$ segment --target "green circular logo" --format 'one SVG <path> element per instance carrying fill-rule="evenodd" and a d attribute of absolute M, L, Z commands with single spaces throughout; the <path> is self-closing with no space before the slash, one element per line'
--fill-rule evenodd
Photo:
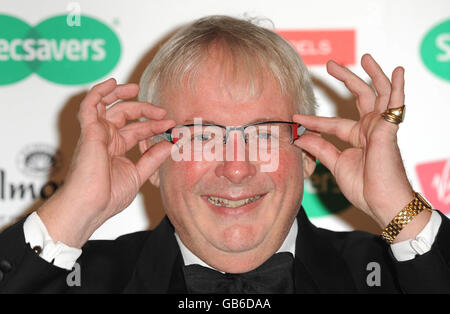
<path fill-rule="evenodd" d="M 347 208 L 352 204 L 348 201 L 344 196 L 339 189 L 333 176 L 329 170 L 322 164 L 318 162 L 315 170 L 312 176 L 305 181 L 305 186 L 302 204 L 309 218 L 315 218 L 324 216 L 339 212 Z"/>
<path fill-rule="evenodd" d="M 23 48 L 22 44 L 27 36 L 31 31 L 31 27 L 26 23 L 17 18 L 6 15 L 0 15 L 0 85 L 12 84 L 23 79 L 33 72 L 27 65 L 27 60 L 23 60 Z"/>
<path fill-rule="evenodd" d="M 110 72 L 119 61 L 121 52 L 121 45 L 116 35 L 108 26 L 93 18 L 86 16 L 80 16 L 80 22 L 77 26 L 69 23 L 65 14 L 46 19 L 33 28 L 17 18 L 6 15 L 0 15 L 0 70 L 2 74 L 0 78 L 0 85 L 10 84 L 19 81 L 34 72 L 43 78 L 55 83 L 69 85 L 82 84 L 97 80 Z"/>
<path fill-rule="evenodd" d="M 420 51 L 422 59 L 426 67 L 434 74 L 443 79 L 450 81 L 450 20 L 447 20 L 433 27 L 425 36 L 421 44 Z"/>

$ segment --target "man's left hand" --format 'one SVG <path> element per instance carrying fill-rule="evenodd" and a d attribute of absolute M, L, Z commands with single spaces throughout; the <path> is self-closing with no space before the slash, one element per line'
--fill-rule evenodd
<path fill-rule="evenodd" d="M 356 105 L 360 115 L 359 121 L 340 118 L 331 118 L 297 114 L 293 116 L 293 121 L 300 123 L 309 130 L 314 132 L 307 132 L 294 143 L 320 160 L 333 174 L 340 189 L 347 199 L 356 207 L 362 210 L 371 217 L 384 229 L 389 222 L 414 198 L 413 190 L 407 177 L 397 142 L 398 125 L 385 121 L 381 115 L 386 109 L 404 106 L 404 71 L 403 67 L 398 67 L 393 71 L 391 81 L 384 73 L 380 67 L 370 55 L 366 54 L 361 58 L 361 65 L 373 82 L 374 89 L 348 69 L 332 61 L 327 63 L 327 70 L 330 75 L 343 82 L 356 99 Z M 424 211 L 400 233 L 396 240 L 414 237 L 420 232 L 428 221 L 430 216 L 429 211 Z M 353 146 L 340 152 L 335 146 L 315 132 L 331 134 Z"/>

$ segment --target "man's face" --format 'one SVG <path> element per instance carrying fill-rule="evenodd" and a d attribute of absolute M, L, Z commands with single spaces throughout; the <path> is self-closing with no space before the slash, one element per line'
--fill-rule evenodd
<path fill-rule="evenodd" d="M 161 166 L 158 175 L 164 205 L 168 216 L 184 244 L 195 254 L 211 266 L 226 272 L 245 272 L 257 267 L 268 258 L 280 247 L 292 224 L 302 199 L 304 171 L 302 165 L 303 154 L 300 149 L 293 145 L 279 146 L 279 164 L 274 172 L 261 172 L 261 161 L 204 161 L 175 161 L 170 158 Z M 206 122 L 229 126 L 240 126 L 260 120 L 275 120 L 290 121 L 295 111 L 288 98 L 282 95 L 275 79 L 265 78 L 261 95 L 240 101 L 233 95 L 235 91 L 224 88 L 227 84 L 223 82 L 222 68 L 212 55 L 203 66 L 196 77 L 195 89 L 183 88 L 165 95 L 163 103 L 168 112 L 167 118 L 175 120 L 178 126 L 193 122 L 193 118 L 200 118 Z M 213 203 L 209 197 L 219 197 L 226 200 L 237 200 L 250 199 L 251 203 L 240 206 L 235 202 L 231 202 L 232 207 L 221 206 Z M 260 197 L 255 202 L 253 197 Z"/>

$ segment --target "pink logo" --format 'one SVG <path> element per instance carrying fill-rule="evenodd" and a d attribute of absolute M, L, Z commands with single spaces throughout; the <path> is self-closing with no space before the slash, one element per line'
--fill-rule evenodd
<path fill-rule="evenodd" d="M 450 212 L 450 159 L 439 161 L 426 163 L 417 165 L 416 169 L 423 192 L 428 201 L 432 204 L 434 208 L 438 209 L 442 212 Z"/>
<path fill-rule="evenodd" d="M 345 30 L 277 30 L 277 32 L 288 41 L 289 41 L 301 56 L 305 64 L 310 65 L 324 65 L 331 59 L 332 59 L 343 65 L 351 65 L 355 64 L 356 45 L 355 30 L 351 29 L 347 29 Z"/>

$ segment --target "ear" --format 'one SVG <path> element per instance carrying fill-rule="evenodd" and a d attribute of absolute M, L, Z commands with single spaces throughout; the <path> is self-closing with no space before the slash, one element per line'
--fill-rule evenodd
<path fill-rule="evenodd" d="M 303 173 L 304 179 L 309 178 L 313 173 L 315 169 L 316 165 L 316 159 L 314 156 L 307 152 L 303 150 L 302 151 L 302 155 Z"/>
<path fill-rule="evenodd" d="M 149 180 L 155 187 L 159 188 L 160 184 L 160 180 L 159 169 L 153 173 L 149 178 Z M 149 140 L 144 140 L 139 142 L 139 147 L 141 154 L 143 154 L 152 146 Z"/>

